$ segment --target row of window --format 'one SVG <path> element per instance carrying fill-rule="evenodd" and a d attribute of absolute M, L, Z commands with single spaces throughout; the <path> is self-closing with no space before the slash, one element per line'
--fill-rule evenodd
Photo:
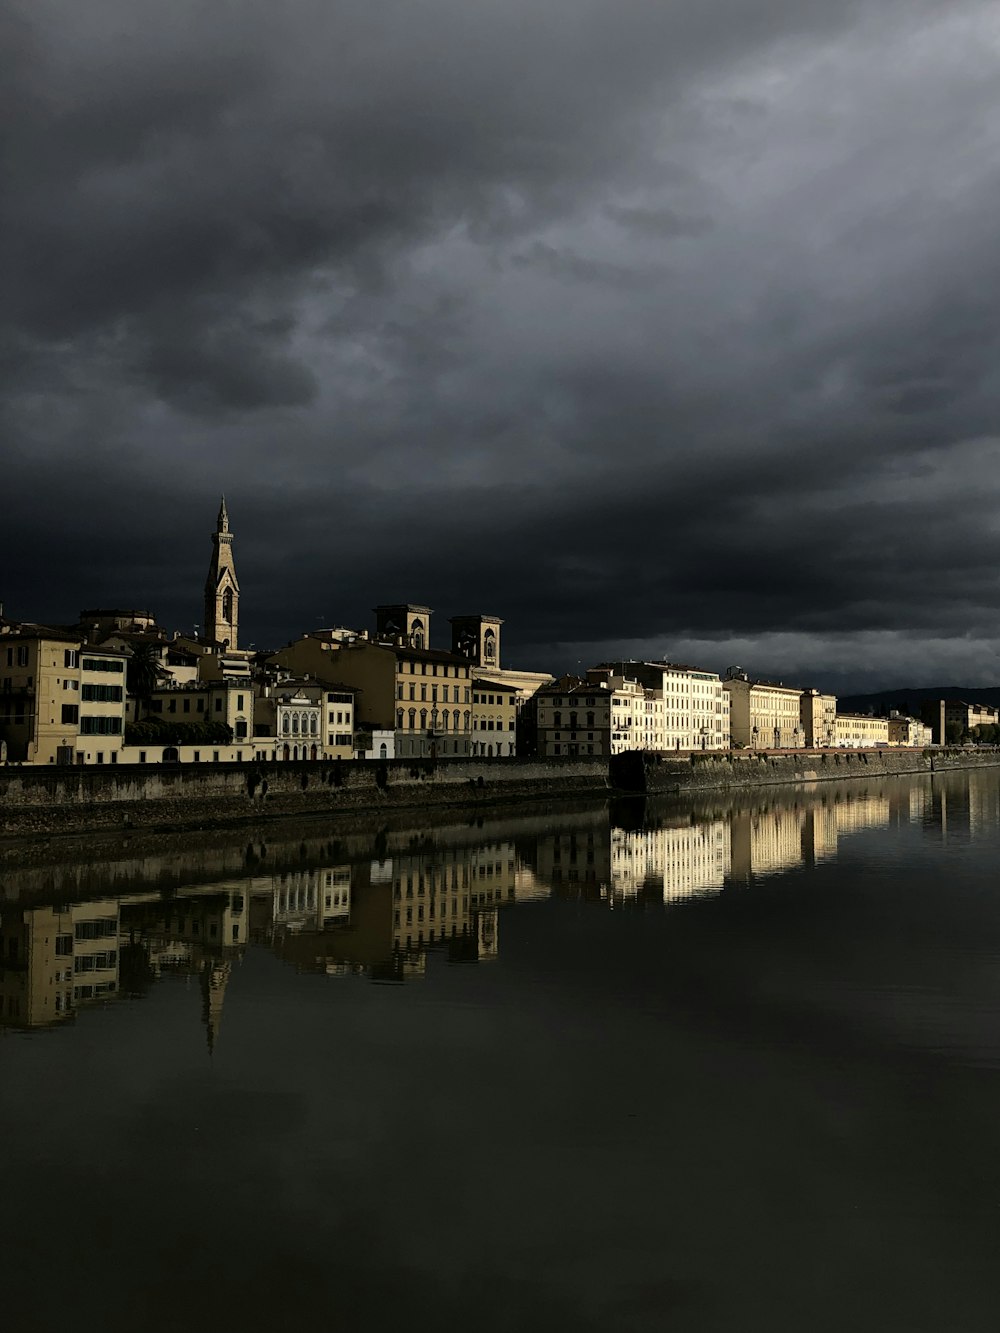
<path fill-rule="evenodd" d="M 440 667 L 440 675 L 447 677 L 453 677 L 461 679 L 469 677 L 467 668 L 461 668 L 448 664 L 429 663 L 404 660 L 400 664 L 401 671 L 405 673 L 438 676 Z"/>
<path fill-rule="evenodd" d="M 454 730 L 470 730 L 471 712 L 460 713 L 457 709 L 453 711 L 445 709 L 440 712 L 436 709 L 428 710 L 423 708 L 419 710 L 419 725 L 422 730 L 427 730 L 429 720 L 433 729 Z M 416 709 L 411 708 L 404 713 L 403 709 L 397 709 L 397 727 L 402 730 L 406 722 L 410 730 L 416 729 L 418 713 Z"/>
<path fill-rule="evenodd" d="M 122 734 L 122 719 L 118 717 L 89 716 L 85 715 L 80 718 L 80 735 L 100 735 L 105 736 Z"/>
<path fill-rule="evenodd" d="M 115 685 L 84 683 L 82 687 L 82 701 L 103 702 L 121 702 L 123 698 L 123 686 Z"/>
<path fill-rule="evenodd" d="M 319 736 L 319 715 L 318 710 L 311 712 L 284 712 L 282 719 L 281 735 L 286 736 L 290 735 L 295 736 L 302 735 Z"/>
<path fill-rule="evenodd" d="M 487 704 L 491 706 L 498 706 L 508 704 L 513 706 L 514 702 L 514 696 L 506 696 L 501 694 L 495 695 L 491 693 L 474 693 L 473 698 L 473 703 L 483 704 Z"/>
<path fill-rule="evenodd" d="M 417 686 L 411 682 L 408 687 L 400 681 L 397 685 L 397 699 L 401 701 L 405 698 L 416 702 L 417 696 Z M 439 702 L 439 688 L 441 691 L 440 702 L 449 703 L 449 685 L 431 685 L 430 690 L 429 702 Z M 451 703 L 470 702 L 471 691 L 469 687 L 452 686 Z M 419 686 L 419 701 L 428 701 L 428 686 L 422 682 Z"/>
<path fill-rule="evenodd" d="M 123 674 L 125 669 L 123 660 L 117 659 L 91 658 L 83 657 L 82 666 L 83 671 L 90 671 Z"/>
<path fill-rule="evenodd" d="M 110 951 L 79 955 L 74 960 L 74 972 L 78 974 L 99 970 L 106 970 L 117 966 L 117 950 L 108 950 Z"/>

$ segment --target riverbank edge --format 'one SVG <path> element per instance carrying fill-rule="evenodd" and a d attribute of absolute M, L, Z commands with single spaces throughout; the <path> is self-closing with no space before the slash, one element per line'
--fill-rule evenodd
<path fill-rule="evenodd" d="M 608 759 L 587 756 L 553 760 L 525 759 L 295 762 L 276 764 L 209 764 L 0 770 L 0 838 L 3 842 L 66 835 L 142 831 L 150 833 L 220 829 L 287 819 L 385 811 L 488 807 L 528 801 L 546 802 L 637 795 L 677 795 L 880 776 L 900 776 L 1000 766 L 1000 748 L 938 749 L 919 751 L 804 751 L 780 754 L 740 752 L 670 756 L 631 752 Z"/>

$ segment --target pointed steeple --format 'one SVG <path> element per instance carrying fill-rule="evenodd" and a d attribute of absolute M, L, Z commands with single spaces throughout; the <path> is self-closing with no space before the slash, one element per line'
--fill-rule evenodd
<path fill-rule="evenodd" d="M 233 536 L 230 530 L 227 506 L 223 495 L 218 516 L 216 530 L 212 536 L 213 552 L 205 588 L 204 638 L 232 650 L 238 647 L 239 586 L 236 576 L 232 550 Z"/>

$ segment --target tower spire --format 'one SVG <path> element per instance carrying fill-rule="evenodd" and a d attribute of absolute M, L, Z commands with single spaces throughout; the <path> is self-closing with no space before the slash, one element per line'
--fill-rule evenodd
<path fill-rule="evenodd" d="M 206 639 L 226 649 L 234 650 L 238 647 L 239 585 L 236 576 L 232 550 L 233 536 L 230 530 L 228 510 L 223 494 L 218 515 L 216 529 L 212 536 L 213 551 L 205 587 L 204 635 Z"/>

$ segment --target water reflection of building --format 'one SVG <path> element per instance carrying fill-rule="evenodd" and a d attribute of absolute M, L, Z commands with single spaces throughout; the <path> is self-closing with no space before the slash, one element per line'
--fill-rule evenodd
<path fill-rule="evenodd" d="M 0 919 L 0 1023 L 13 1026 L 34 1027 L 66 1021 L 83 1003 L 117 996 L 119 980 L 119 909 L 117 900 L 106 900 L 63 907 L 5 908 Z"/>
<path fill-rule="evenodd" d="M 641 897 L 664 902 L 678 901 L 704 893 L 721 891 L 730 868 L 730 842 L 728 825 L 722 820 L 654 829 L 632 830 L 612 828 L 610 839 L 610 871 L 605 894 L 614 902 Z"/>
<path fill-rule="evenodd" d="M 599 830 L 589 827 L 557 832 L 538 838 L 535 855 L 535 868 L 538 879 L 551 885 L 553 892 L 558 894 L 600 899 L 611 878 L 610 832 L 607 828 Z"/>
<path fill-rule="evenodd" d="M 299 969 L 335 975 L 364 970 L 377 979 L 401 980 L 425 975 L 427 950 L 445 947 L 452 961 L 484 961 L 497 955 L 499 905 L 535 898 L 544 892 L 528 868 L 521 865 L 511 842 L 503 841 L 473 846 L 445 846 L 399 852 L 379 860 L 277 875 L 266 896 L 258 884 L 252 903 L 253 938 Z"/>
<path fill-rule="evenodd" d="M 888 826 L 890 817 L 890 805 L 888 795 L 880 792 L 873 795 L 867 795 L 860 799 L 838 802 L 835 807 L 838 834 L 848 834 L 872 828 Z"/>
<path fill-rule="evenodd" d="M 121 902 L 122 952 L 129 951 L 132 975 L 138 978 L 145 974 L 150 981 L 167 974 L 199 977 L 202 994 L 202 1020 L 209 1051 L 213 1051 L 221 1025 L 223 1006 L 234 960 L 242 957 L 249 939 L 248 882 L 230 881 L 163 897 L 158 895 L 137 895 Z"/>

